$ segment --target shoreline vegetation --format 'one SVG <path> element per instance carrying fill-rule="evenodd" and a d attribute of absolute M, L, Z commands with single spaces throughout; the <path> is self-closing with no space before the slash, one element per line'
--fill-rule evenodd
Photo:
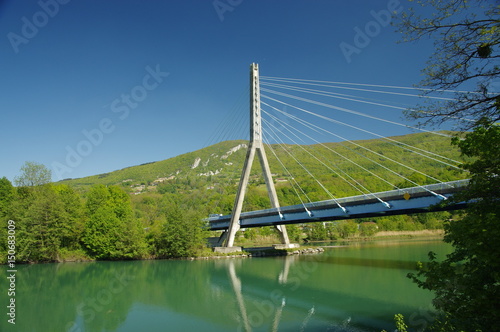
<path fill-rule="evenodd" d="M 359 235 L 347 238 L 335 240 L 327 240 L 331 244 L 325 244 L 325 240 L 302 242 L 299 248 L 285 249 L 275 249 L 271 246 L 276 243 L 274 236 L 259 236 L 254 243 L 245 242 L 242 252 L 224 253 L 215 253 L 210 246 L 199 250 L 194 256 L 164 258 L 154 257 L 149 257 L 126 259 L 117 259 L 114 261 L 133 260 L 137 261 L 146 260 L 202 260 L 232 258 L 242 258 L 261 257 L 295 255 L 312 254 L 318 254 L 324 252 L 324 248 L 331 248 L 344 247 L 346 244 L 333 244 L 336 243 L 345 243 L 364 242 L 369 241 L 374 242 L 388 240 L 423 239 L 442 239 L 445 232 L 441 229 L 429 230 L 428 229 L 415 231 L 381 231 L 369 237 Z M 58 259 L 53 261 L 35 262 L 19 262 L 23 264 L 65 263 L 105 261 L 89 257 L 83 250 L 72 252 L 62 252 Z M 4 265 L 7 263 L 3 261 L 0 265 Z M 240 241 L 236 244 L 242 244 Z"/>
<path fill-rule="evenodd" d="M 0 265 L 8 262 L 25 263 L 132 260 L 151 259 L 175 259 L 191 257 L 208 257 L 215 256 L 207 246 L 208 238 L 219 238 L 220 232 L 208 230 L 204 210 L 208 206 L 200 202 L 198 196 L 182 200 L 182 196 L 162 195 L 142 196 L 140 201 L 134 201 L 124 189 L 118 186 L 96 185 L 86 192 L 79 192 L 67 185 L 50 183 L 28 187 L 15 187 L 4 177 L 0 182 L 3 201 L 0 205 L 1 238 L 9 239 L 10 243 L 0 241 Z M 402 237 L 442 235 L 443 226 L 461 217 L 458 213 L 445 211 L 405 215 L 288 225 L 287 230 L 291 243 L 303 243 L 307 246 L 315 242 L 354 241 L 370 240 L 387 237 Z M 235 246 L 245 247 L 266 246 L 280 242 L 277 230 L 270 226 L 242 229 L 235 240 Z"/>

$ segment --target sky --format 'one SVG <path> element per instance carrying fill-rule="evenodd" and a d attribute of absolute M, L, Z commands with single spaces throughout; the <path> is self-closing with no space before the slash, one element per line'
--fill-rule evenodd
<path fill-rule="evenodd" d="M 240 97 L 248 93 L 250 63 L 258 63 L 261 76 L 400 86 L 412 86 L 422 79 L 421 70 L 432 51 L 432 43 L 406 44 L 397 43 L 400 37 L 389 24 L 383 13 L 393 9 L 400 11 L 410 6 L 406 0 L 362 0 L 350 1 L 318 0 L 170 0 L 166 1 L 110 0 L 106 1 L 50 0 L 30 1 L 0 0 L 0 156 L 0 177 L 4 176 L 13 181 L 26 161 L 34 161 L 51 168 L 54 181 L 105 173 L 126 167 L 169 158 L 206 147 L 217 136 L 216 132 L 232 112 L 248 113 L 248 101 Z M 401 127 L 386 127 L 383 134 L 388 136 L 402 134 Z M 355 35 L 367 28 L 372 29 L 367 41 Z"/>

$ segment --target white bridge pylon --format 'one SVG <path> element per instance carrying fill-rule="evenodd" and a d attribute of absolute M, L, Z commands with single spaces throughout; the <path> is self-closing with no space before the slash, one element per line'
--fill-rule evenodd
<path fill-rule="evenodd" d="M 250 102 L 250 139 L 235 201 L 233 208 L 229 227 L 227 231 L 221 238 L 221 242 L 224 247 L 233 247 L 236 233 L 240 228 L 240 216 L 252 166 L 256 153 L 260 162 L 272 208 L 279 208 L 279 203 L 264 147 L 262 135 L 262 130 L 260 100 L 259 69 L 257 64 L 254 63 L 250 65 L 250 85 L 251 89 Z M 290 243 L 285 225 L 276 225 L 280 235 L 282 244 L 290 247 Z"/>

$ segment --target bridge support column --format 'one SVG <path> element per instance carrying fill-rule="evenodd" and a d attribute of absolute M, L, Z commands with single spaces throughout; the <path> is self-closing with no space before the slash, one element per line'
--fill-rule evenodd
<path fill-rule="evenodd" d="M 260 96 L 259 75 L 258 64 L 252 64 L 250 68 L 251 91 L 250 102 L 250 140 L 239 185 L 238 190 L 233 209 L 230 224 L 228 230 L 225 247 L 233 247 L 236 233 L 240 228 L 240 216 L 250 174 L 255 155 L 257 154 L 260 162 L 272 208 L 279 208 L 279 203 L 264 148 L 262 137 L 261 112 L 260 105 Z M 290 245 L 290 243 L 285 225 L 279 225 L 275 227 L 279 230 L 282 244 L 286 245 Z"/>

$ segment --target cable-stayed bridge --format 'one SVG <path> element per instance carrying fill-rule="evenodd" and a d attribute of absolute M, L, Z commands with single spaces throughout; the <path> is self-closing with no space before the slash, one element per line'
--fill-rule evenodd
<path fill-rule="evenodd" d="M 460 170 L 460 161 L 434 153 L 431 148 L 420 148 L 383 135 L 385 125 L 402 127 L 434 135 L 449 136 L 445 133 L 430 131 L 399 123 L 393 119 L 352 109 L 341 103 L 354 102 L 363 104 L 373 108 L 381 107 L 393 110 L 411 112 L 411 108 L 401 100 L 390 104 L 383 100 L 336 92 L 331 89 L 340 89 L 367 93 L 390 94 L 398 98 L 419 97 L 415 93 L 400 92 L 404 87 L 358 84 L 347 86 L 343 83 L 271 77 L 260 78 L 258 65 L 252 64 L 250 68 L 250 139 L 233 209 L 230 215 L 212 215 L 208 218 L 210 230 L 225 230 L 218 243 L 226 247 L 233 247 L 235 232 L 244 227 L 275 226 L 280 232 L 283 244 L 290 245 L 285 225 L 290 224 L 406 214 L 463 208 L 466 203 L 444 204 L 456 193 L 465 189 L 469 180 L 443 181 L 437 177 L 426 174 L 403 158 L 398 160 L 347 138 L 331 127 L 335 125 L 343 126 L 344 130 L 356 131 L 382 139 L 389 145 L 401 149 L 401 154 L 410 153 L 451 170 Z M 241 212 L 255 155 L 259 160 L 272 208 L 257 211 Z M 290 146 L 299 147 L 308 160 L 315 160 L 324 167 L 323 173 L 333 174 L 347 183 L 361 194 L 348 197 L 338 198 L 291 151 Z M 270 152 L 280 164 L 301 204 L 280 207 L 266 152 Z M 326 200 L 311 200 L 290 171 L 288 166 L 271 146 L 278 146 L 286 153 L 288 160 L 293 160 L 331 198 Z M 360 169 L 370 177 L 385 183 L 391 190 L 374 193 L 364 181 L 351 175 L 348 169 Z M 319 140 L 316 134 L 333 136 L 350 144 L 349 153 L 341 153 Z M 303 147 L 306 141 L 320 146 L 337 160 L 331 162 Z M 324 108 L 343 115 L 334 117 L 316 112 L 316 108 Z M 446 102 L 453 99 L 443 96 L 425 95 L 426 100 L 432 99 Z M 371 163 L 367 166 L 349 157 L 350 153 Z M 350 116 L 354 116 L 364 120 L 339 121 Z M 339 167 L 338 161 L 351 165 L 347 168 Z M 292 109 L 303 115 L 299 117 L 286 109 Z M 335 104 L 324 101 L 331 98 L 336 100 Z M 319 125 L 313 122 L 313 118 L 326 125 Z M 398 177 L 405 185 L 395 182 Z M 389 88 L 396 91 L 388 92 L 383 88 Z M 320 97 L 312 99 L 309 95 Z M 381 176 L 381 170 L 386 174 Z"/>

